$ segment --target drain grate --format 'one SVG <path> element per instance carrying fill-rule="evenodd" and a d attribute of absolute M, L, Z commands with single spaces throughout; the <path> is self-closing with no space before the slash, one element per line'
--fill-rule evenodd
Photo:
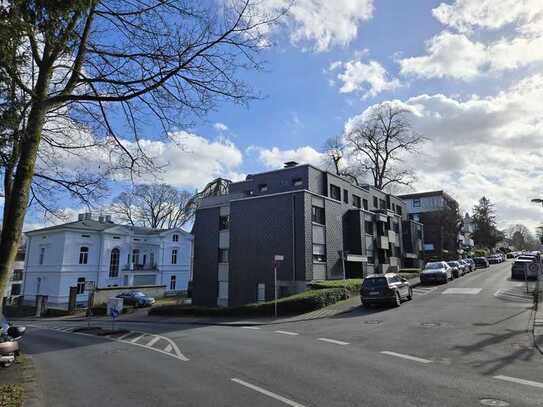
<path fill-rule="evenodd" d="M 484 399 L 480 399 L 480 404 L 483 405 L 487 406 L 506 407 L 511 405 L 507 402 L 503 400 L 488 398 L 482 398 Z"/>

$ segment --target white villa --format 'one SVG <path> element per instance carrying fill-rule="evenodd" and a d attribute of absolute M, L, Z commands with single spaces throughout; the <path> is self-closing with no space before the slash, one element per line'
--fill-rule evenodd
<path fill-rule="evenodd" d="M 68 303 L 70 286 L 77 286 L 77 303 L 84 302 L 88 298 L 84 288 L 86 281 L 93 281 L 97 288 L 153 286 L 165 286 L 166 292 L 185 291 L 192 276 L 192 235 L 181 228 L 162 230 L 128 226 L 112 223 L 110 216 L 100 216 L 96 221 L 90 213 L 80 214 L 77 221 L 27 232 L 26 256 L 24 278 L 24 303 L 34 303 L 37 295 L 48 295 L 48 305 L 65 307 Z"/>

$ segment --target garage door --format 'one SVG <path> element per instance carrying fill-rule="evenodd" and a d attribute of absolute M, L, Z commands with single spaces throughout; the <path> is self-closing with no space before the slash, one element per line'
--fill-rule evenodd
<path fill-rule="evenodd" d="M 156 281 L 156 276 L 154 275 L 135 275 L 133 284 L 137 286 L 142 285 L 155 285 Z"/>

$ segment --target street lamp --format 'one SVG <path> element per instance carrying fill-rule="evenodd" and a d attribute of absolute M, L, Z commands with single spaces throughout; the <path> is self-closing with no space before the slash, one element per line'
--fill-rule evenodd
<path fill-rule="evenodd" d="M 536 289 L 539 293 L 539 283 L 541 271 L 541 263 L 538 264 L 539 268 L 537 275 Z M 543 207 L 543 199 L 541 198 L 535 198 L 531 199 L 532 204 L 533 203 L 541 204 Z"/>

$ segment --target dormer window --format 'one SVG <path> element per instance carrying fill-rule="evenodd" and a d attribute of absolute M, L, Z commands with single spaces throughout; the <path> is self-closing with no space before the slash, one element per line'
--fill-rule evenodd
<path fill-rule="evenodd" d="M 178 242 L 179 240 L 179 235 L 177 234 L 173 234 L 172 239 L 173 242 Z"/>
<path fill-rule="evenodd" d="M 294 186 L 298 187 L 303 185 L 303 179 L 301 178 L 294 178 L 292 181 L 293 186 Z"/>

